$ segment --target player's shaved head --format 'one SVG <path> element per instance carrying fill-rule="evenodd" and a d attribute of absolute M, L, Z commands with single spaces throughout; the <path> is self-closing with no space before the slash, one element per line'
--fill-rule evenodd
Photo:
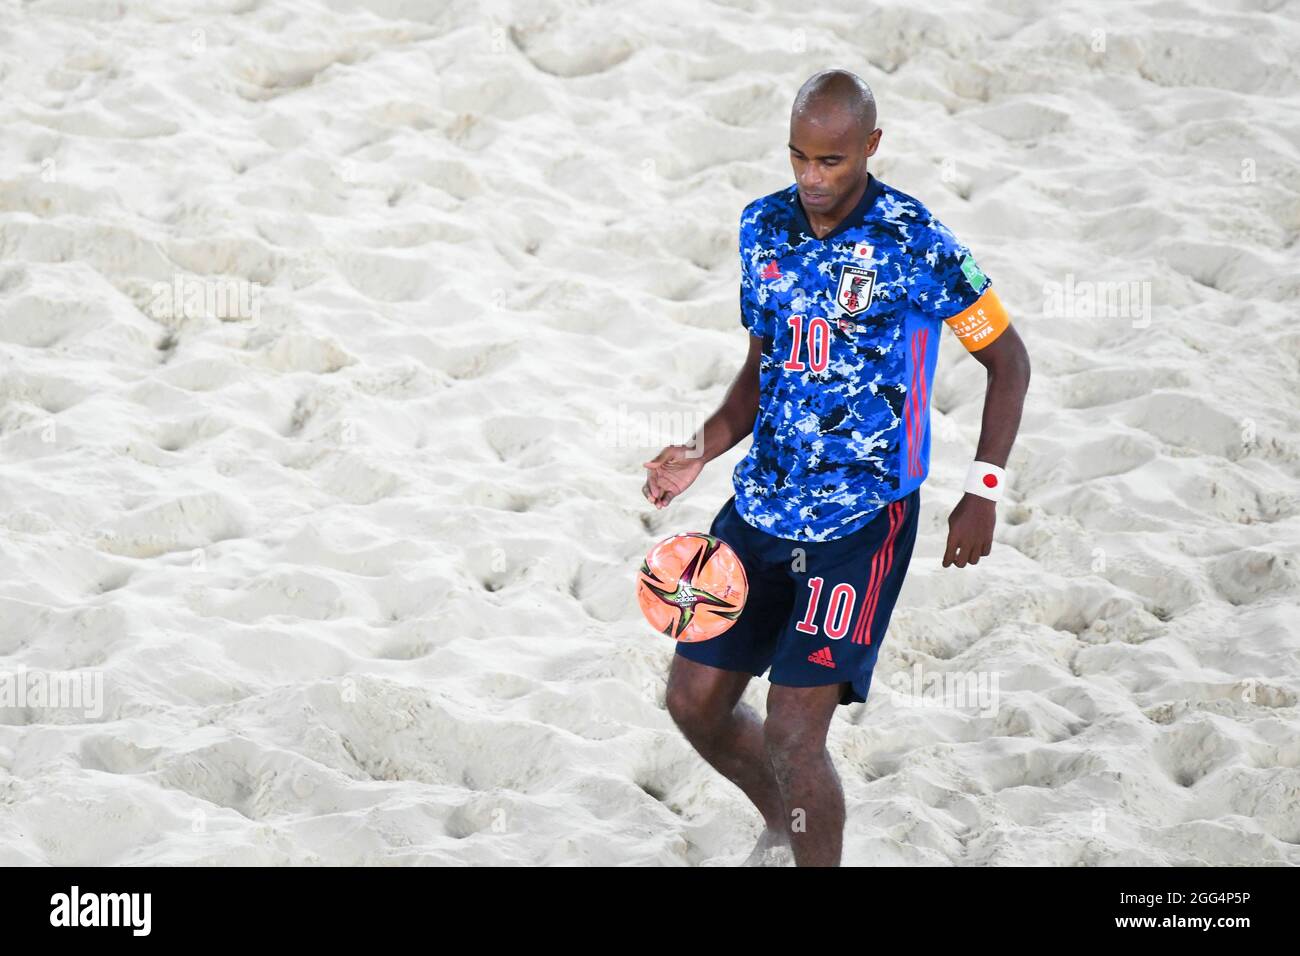
<path fill-rule="evenodd" d="M 792 166 L 799 189 L 799 197 L 814 227 L 828 228 L 849 211 L 865 191 L 868 181 L 867 161 L 876 152 L 882 133 L 876 126 L 877 113 L 875 99 L 868 85 L 855 74 L 842 70 L 828 70 L 814 75 L 803 84 L 796 95 L 791 113 L 789 146 Z"/>
<path fill-rule="evenodd" d="M 851 122 L 865 139 L 876 127 L 877 109 L 873 93 L 867 83 L 851 72 L 836 69 L 816 73 L 803 84 L 796 95 L 792 110 L 792 123 L 804 119 L 816 122 L 841 123 Z"/>

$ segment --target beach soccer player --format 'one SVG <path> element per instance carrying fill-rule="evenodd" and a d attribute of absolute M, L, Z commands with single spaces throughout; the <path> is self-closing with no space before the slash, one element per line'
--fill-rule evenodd
<path fill-rule="evenodd" d="M 943 568 L 974 565 L 991 552 L 995 518 L 1030 376 L 1029 358 L 990 281 L 970 251 L 920 201 L 877 179 L 867 168 L 881 141 L 874 96 L 860 77 L 837 69 L 810 77 L 796 95 L 790 119 L 789 152 L 796 183 L 745 206 L 739 228 L 741 321 L 749 333 L 747 358 L 718 409 L 687 444 L 667 447 L 646 464 L 645 498 L 662 509 L 689 486 L 707 463 L 750 435 L 753 444 L 733 472 L 734 491 L 709 528 L 736 551 L 749 574 L 749 599 L 737 623 L 713 640 L 678 644 L 668 678 L 666 709 L 695 750 L 750 798 L 767 824 L 750 859 L 759 862 L 777 845 L 789 845 L 797 865 L 836 865 L 840 862 L 845 812 L 841 785 L 824 742 L 837 706 L 863 702 L 916 539 L 921 486 L 928 474 L 931 445 L 929 404 L 943 326 L 987 369 L 981 432 L 960 500 L 950 514 Z M 739 699 L 751 678 L 770 671 L 765 721 Z"/>

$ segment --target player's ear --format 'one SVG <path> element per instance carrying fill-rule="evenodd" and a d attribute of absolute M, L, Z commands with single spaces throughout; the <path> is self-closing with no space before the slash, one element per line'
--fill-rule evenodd
<path fill-rule="evenodd" d="M 866 156 L 869 157 L 876 153 L 883 131 L 880 127 L 876 127 L 869 136 L 867 142 Z"/>

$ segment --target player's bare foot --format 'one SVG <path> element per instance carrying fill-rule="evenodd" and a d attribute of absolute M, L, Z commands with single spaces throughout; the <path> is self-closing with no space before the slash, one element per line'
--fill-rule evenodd
<path fill-rule="evenodd" d="M 788 833 L 784 829 L 767 828 L 760 835 L 753 849 L 742 865 L 747 866 L 788 866 L 794 861 Z"/>

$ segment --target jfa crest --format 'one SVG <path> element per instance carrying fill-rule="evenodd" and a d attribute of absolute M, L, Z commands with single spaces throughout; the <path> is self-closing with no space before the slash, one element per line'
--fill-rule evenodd
<path fill-rule="evenodd" d="M 844 264 L 841 269 L 836 299 L 842 310 L 849 316 L 855 316 L 865 311 L 870 305 L 876 274 L 874 270 Z"/>

